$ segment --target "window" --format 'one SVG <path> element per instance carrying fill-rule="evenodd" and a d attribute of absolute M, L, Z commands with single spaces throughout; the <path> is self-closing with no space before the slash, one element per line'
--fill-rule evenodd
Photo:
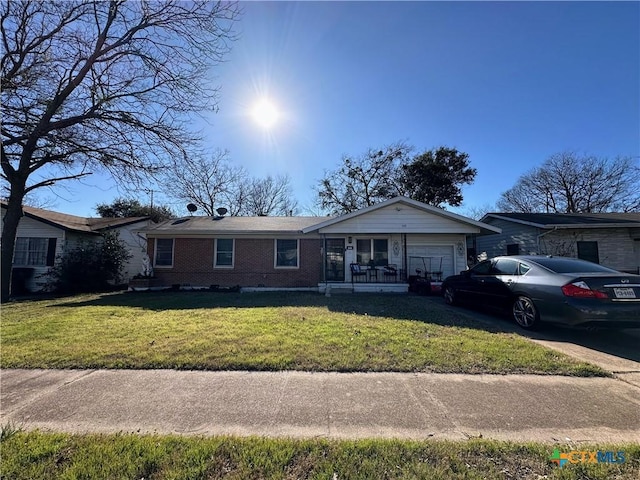
<path fill-rule="evenodd" d="M 507 255 L 511 256 L 512 255 L 519 255 L 520 249 L 519 250 L 520 245 L 518 244 L 508 244 L 507 247 Z"/>
<path fill-rule="evenodd" d="M 298 239 L 276 239 L 276 253 L 275 268 L 298 268 Z"/>
<path fill-rule="evenodd" d="M 473 274 L 478 275 L 487 275 L 491 274 L 492 264 L 490 260 L 485 260 L 471 268 L 470 272 Z"/>
<path fill-rule="evenodd" d="M 503 258 L 499 258 L 495 263 L 492 270 L 492 274 L 499 275 L 517 275 L 518 269 L 518 261 Z"/>
<path fill-rule="evenodd" d="M 368 265 L 373 261 L 374 266 L 386 266 L 388 263 L 388 239 L 358 239 L 356 243 L 357 253 L 356 258 L 358 263 L 362 265 Z"/>
<path fill-rule="evenodd" d="M 48 247 L 50 239 L 46 238 L 17 237 L 16 240 L 14 255 L 14 265 L 27 266 L 45 266 L 49 264 L 47 261 L 48 257 Z M 54 240 L 53 249 L 55 252 L 55 239 L 50 240 Z"/>
<path fill-rule="evenodd" d="M 523 263 L 520 263 L 519 265 L 518 274 L 521 275 L 525 275 L 531 268 L 530 266 Z"/>
<path fill-rule="evenodd" d="M 357 253 L 357 263 L 364 265 L 368 264 L 371 259 L 371 240 L 367 239 L 367 240 L 358 239 L 356 243 Z"/>
<path fill-rule="evenodd" d="M 595 263 L 599 263 L 598 245 L 596 241 L 578 241 L 577 244 L 578 258 L 580 259 L 589 261 Z"/>
<path fill-rule="evenodd" d="M 165 267 L 169 267 L 173 266 L 173 251 L 174 239 L 156 239 L 155 258 L 155 266 Z"/>
<path fill-rule="evenodd" d="M 214 267 L 227 268 L 232 268 L 234 259 L 233 257 L 234 247 L 234 239 L 215 239 L 215 260 Z"/>

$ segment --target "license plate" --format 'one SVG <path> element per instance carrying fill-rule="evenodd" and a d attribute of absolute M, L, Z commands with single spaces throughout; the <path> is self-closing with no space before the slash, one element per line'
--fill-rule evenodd
<path fill-rule="evenodd" d="M 614 293 L 616 297 L 616 298 L 625 299 L 635 299 L 636 297 L 635 293 L 633 289 L 634 288 L 614 288 Z"/>

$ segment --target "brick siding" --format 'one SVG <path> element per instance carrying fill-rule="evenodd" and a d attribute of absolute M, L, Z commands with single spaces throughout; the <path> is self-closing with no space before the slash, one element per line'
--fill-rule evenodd
<path fill-rule="evenodd" d="M 633 236 L 629 229 L 619 228 L 609 228 L 607 229 L 577 230 L 565 230 L 552 233 L 542 238 L 543 254 L 557 254 L 562 253 L 568 256 L 577 257 L 577 241 L 597 241 L 599 260 L 599 264 L 622 271 L 636 272 L 640 267 Z M 565 252 L 555 252 L 552 246 L 565 243 L 569 246 L 569 250 Z"/>
<path fill-rule="evenodd" d="M 211 285 L 251 287 L 316 287 L 322 278 L 322 258 L 321 253 L 322 239 L 299 239 L 299 268 L 292 269 L 274 268 L 275 243 L 274 239 L 235 239 L 234 264 L 233 268 L 214 268 L 214 238 L 174 238 L 174 259 L 172 268 L 154 267 L 154 274 L 164 286 L 179 284 L 185 286 L 207 287 Z M 148 254 L 153 260 L 155 242 L 154 238 L 148 238 Z"/>

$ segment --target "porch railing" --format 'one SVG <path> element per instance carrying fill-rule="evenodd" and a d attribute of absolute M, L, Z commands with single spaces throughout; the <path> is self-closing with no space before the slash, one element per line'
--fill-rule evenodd
<path fill-rule="evenodd" d="M 354 276 L 352 275 L 351 283 L 407 283 L 407 278 L 406 271 L 403 269 L 397 269 L 395 273 L 388 270 L 366 268 L 368 269 L 362 271 L 363 275 Z"/>

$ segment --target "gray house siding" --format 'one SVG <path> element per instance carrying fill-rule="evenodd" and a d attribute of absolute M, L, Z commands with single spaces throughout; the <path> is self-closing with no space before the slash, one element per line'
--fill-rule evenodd
<path fill-rule="evenodd" d="M 578 257 L 578 251 L 577 246 L 578 242 L 597 242 L 597 251 L 600 264 L 620 271 L 638 272 L 640 264 L 636 250 L 636 242 L 630 229 L 620 228 L 609 228 L 605 229 L 574 229 L 554 231 L 542 238 L 540 254 L 548 254 Z"/>
<path fill-rule="evenodd" d="M 538 236 L 542 233 L 540 229 L 531 226 L 519 224 L 499 219 L 490 218 L 483 222 L 502 229 L 502 233 L 498 234 L 481 236 L 476 239 L 476 249 L 477 255 L 489 258 L 501 255 L 508 255 L 507 245 L 517 244 L 519 249 L 519 254 L 538 254 Z"/>
<path fill-rule="evenodd" d="M 597 251 L 599 264 L 618 270 L 636 273 L 640 272 L 640 229 L 632 228 L 615 228 L 545 229 L 523 224 L 490 217 L 483 222 L 503 229 L 501 234 L 483 236 L 476 239 L 476 251 L 479 256 L 493 257 L 508 254 L 507 246 L 511 244 L 518 244 L 520 254 L 534 254 L 578 257 L 578 242 L 597 242 Z"/>

